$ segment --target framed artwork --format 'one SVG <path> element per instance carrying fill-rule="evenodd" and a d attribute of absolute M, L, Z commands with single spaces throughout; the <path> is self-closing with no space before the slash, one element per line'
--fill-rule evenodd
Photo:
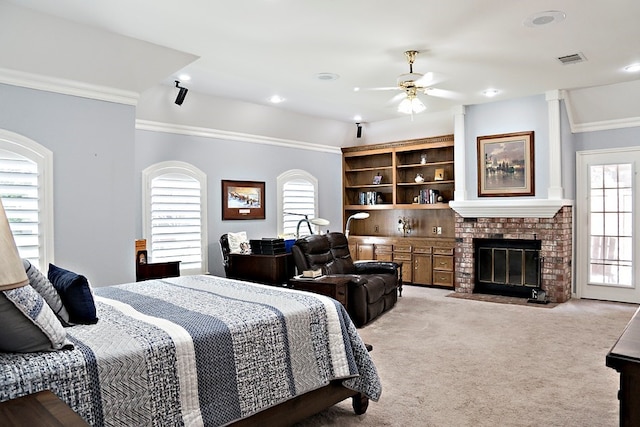
<path fill-rule="evenodd" d="M 482 136 L 477 137 L 478 169 L 478 197 L 487 197 L 535 196 L 534 169 L 534 131 Z"/>
<path fill-rule="evenodd" d="M 373 184 L 376 185 L 381 184 L 383 176 L 379 173 L 378 174 L 374 176 L 373 180 Z"/>
<path fill-rule="evenodd" d="M 222 180 L 222 220 L 265 219 L 265 182 L 249 181 L 238 181 Z"/>

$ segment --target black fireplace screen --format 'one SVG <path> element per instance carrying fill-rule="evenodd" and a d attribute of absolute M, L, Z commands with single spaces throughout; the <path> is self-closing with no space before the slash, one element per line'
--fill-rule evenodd
<path fill-rule="evenodd" d="M 482 282 L 518 286 L 524 286 L 539 287 L 539 250 L 495 248 L 479 248 L 477 255 L 479 264 L 478 280 Z"/>
<path fill-rule="evenodd" d="M 503 290 L 518 288 L 523 289 L 540 288 L 541 265 L 540 252 L 541 240 L 499 239 L 474 239 L 476 271 L 476 284 L 475 291 L 490 291 L 499 293 Z"/>

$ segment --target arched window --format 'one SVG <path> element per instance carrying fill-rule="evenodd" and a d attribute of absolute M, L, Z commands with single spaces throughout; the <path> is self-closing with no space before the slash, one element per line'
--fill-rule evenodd
<path fill-rule="evenodd" d="M 155 164 L 144 170 L 142 174 L 143 184 L 143 223 L 144 237 L 147 241 L 149 262 L 181 261 L 180 265 L 181 275 L 202 274 L 208 272 L 206 217 L 206 174 L 188 163 L 172 161 Z"/>
<path fill-rule="evenodd" d="M 289 170 L 277 177 L 278 197 L 278 218 L 282 218 L 278 223 L 278 234 L 283 235 L 296 235 L 300 221 L 304 219 L 305 215 L 309 219 L 317 217 L 317 202 L 318 198 L 317 193 L 318 182 L 316 178 L 307 172 L 302 170 Z M 299 236 L 304 236 L 310 234 L 309 228 L 306 223 L 301 223 L 299 229 Z"/>
<path fill-rule="evenodd" d="M 53 157 L 52 152 L 34 141 L 21 135 L 0 129 L 0 194 L 20 256 L 27 259 L 40 270 L 53 261 L 53 212 L 52 201 Z"/>

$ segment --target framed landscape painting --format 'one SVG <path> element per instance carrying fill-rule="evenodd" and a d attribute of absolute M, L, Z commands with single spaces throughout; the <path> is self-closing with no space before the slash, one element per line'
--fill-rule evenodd
<path fill-rule="evenodd" d="M 265 183 L 254 181 L 238 181 L 222 180 L 222 220 L 264 219 L 265 219 Z"/>
<path fill-rule="evenodd" d="M 484 136 L 477 137 L 478 167 L 478 197 L 535 196 L 534 167 L 534 131 L 527 131 L 515 133 Z"/>

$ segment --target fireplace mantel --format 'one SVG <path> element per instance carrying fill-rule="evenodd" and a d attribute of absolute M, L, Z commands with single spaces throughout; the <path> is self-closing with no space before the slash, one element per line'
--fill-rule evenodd
<path fill-rule="evenodd" d="M 553 218 L 560 209 L 564 206 L 573 206 L 573 200 L 563 199 L 554 200 L 548 199 L 517 199 L 509 198 L 501 199 L 491 198 L 486 200 L 480 200 L 450 201 L 449 206 L 458 214 L 464 218 Z"/>

